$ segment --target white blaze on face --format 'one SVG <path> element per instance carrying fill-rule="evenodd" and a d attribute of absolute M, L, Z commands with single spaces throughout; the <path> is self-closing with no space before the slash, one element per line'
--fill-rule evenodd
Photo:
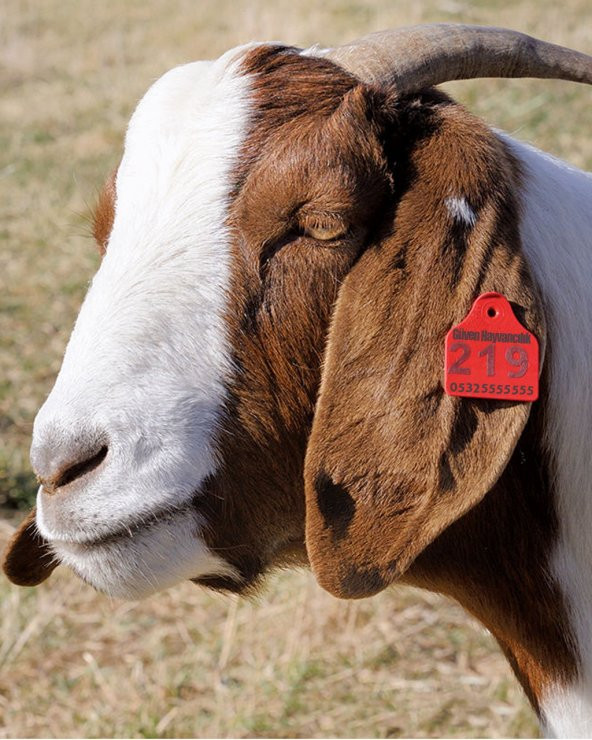
<path fill-rule="evenodd" d="M 114 224 L 105 257 L 93 281 L 73 331 L 55 387 L 36 418 L 33 444 L 61 434 L 94 432 L 107 435 L 109 452 L 100 470 L 75 492 L 38 495 L 38 527 L 60 556 L 95 586 L 120 595 L 140 595 L 192 576 L 230 572 L 228 565 L 207 550 L 198 535 L 202 524 L 189 506 L 202 481 L 216 470 L 216 432 L 231 364 L 224 319 L 230 273 L 230 238 L 226 222 L 231 173 L 245 135 L 250 113 L 248 79 L 240 73 L 242 50 L 232 50 L 217 61 L 188 64 L 168 72 L 150 88 L 131 119 L 116 183 L 117 197 Z M 111 543 L 88 544 L 128 528 L 137 534 Z M 147 520 L 151 524 L 138 535 L 136 527 Z"/>

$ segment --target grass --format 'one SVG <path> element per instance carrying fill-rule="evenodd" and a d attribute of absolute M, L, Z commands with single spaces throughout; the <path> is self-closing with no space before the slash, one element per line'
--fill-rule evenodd
<path fill-rule="evenodd" d="M 61 573 L 36 591 L 14 589 L 1 581 L 0 736 L 199 735 L 278 736 L 529 735 L 536 731 L 532 715 L 491 638 L 454 606 L 434 595 L 397 589 L 367 602 L 341 604 L 320 591 L 308 574 L 281 574 L 258 603 L 223 600 L 186 585 L 138 605 L 111 604 L 66 574 Z M 0 0 L 0 411 L 0 505 L 26 509 L 34 496 L 35 484 L 27 462 L 33 415 L 53 383 L 75 315 L 98 261 L 87 226 L 89 208 L 104 178 L 118 160 L 127 118 L 150 82 L 175 64 L 215 56 L 231 46 L 254 38 L 279 39 L 295 44 L 334 43 L 389 26 L 429 21 L 444 21 L 508 25 L 592 53 L 590 0 L 527 0 L 420 0 L 416 2 L 333 0 L 324 1 L 144 0 L 98 3 L 94 0 Z M 450 84 L 448 89 L 484 119 L 580 166 L 592 169 L 592 139 L 589 134 L 591 90 L 568 83 L 533 81 L 482 81 Z"/>
<path fill-rule="evenodd" d="M 264 597 L 254 602 L 212 595 L 188 583 L 138 604 L 111 603 L 66 572 L 57 572 L 45 586 L 20 590 L 3 582 L 0 586 L 0 736 L 5 737 L 264 737 L 531 736 L 537 729 L 527 704 L 490 636 L 456 607 L 431 594 L 408 589 L 394 590 L 367 601 L 341 602 L 320 591 L 309 573 L 282 574 L 272 579 Z"/>

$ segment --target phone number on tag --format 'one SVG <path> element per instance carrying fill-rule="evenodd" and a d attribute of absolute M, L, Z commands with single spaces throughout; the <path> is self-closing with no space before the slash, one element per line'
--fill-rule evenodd
<path fill-rule="evenodd" d="M 532 385 L 494 384 L 485 384 L 466 382 L 459 383 L 453 382 L 449 384 L 450 391 L 461 393 L 478 393 L 501 394 L 510 396 L 517 395 L 533 395 L 534 389 Z"/>

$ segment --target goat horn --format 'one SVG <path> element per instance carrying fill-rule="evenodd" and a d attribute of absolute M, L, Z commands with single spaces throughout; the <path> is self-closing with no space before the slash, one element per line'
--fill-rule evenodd
<path fill-rule="evenodd" d="M 370 34 L 348 44 L 323 52 L 324 56 L 367 83 L 392 85 L 400 95 L 448 81 L 481 77 L 515 78 L 524 77 L 561 79 L 592 84 L 592 57 L 570 49 L 542 41 L 516 31 L 501 28 L 443 23 L 413 26 Z"/>

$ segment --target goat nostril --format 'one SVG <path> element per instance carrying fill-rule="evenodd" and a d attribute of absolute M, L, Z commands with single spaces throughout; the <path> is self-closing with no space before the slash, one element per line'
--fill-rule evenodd
<path fill-rule="evenodd" d="M 97 468 L 103 461 L 107 455 L 108 447 L 104 444 L 94 455 L 67 467 L 60 472 L 49 481 L 42 479 L 40 481 L 47 493 L 53 493 L 58 489 L 67 485 L 77 479 Z"/>

